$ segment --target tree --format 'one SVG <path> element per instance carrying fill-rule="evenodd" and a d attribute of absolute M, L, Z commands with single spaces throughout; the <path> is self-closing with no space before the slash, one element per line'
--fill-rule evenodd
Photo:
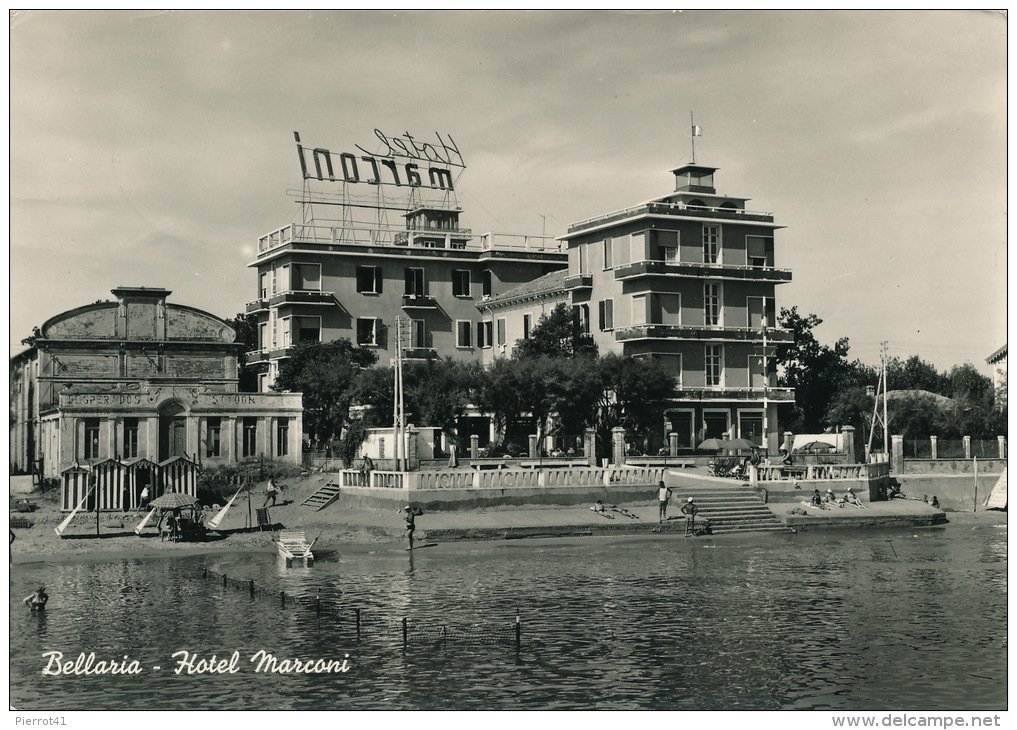
<path fill-rule="evenodd" d="M 238 313 L 234 318 L 224 320 L 236 333 L 236 342 L 244 344 L 243 350 L 238 357 L 239 391 L 244 392 L 258 392 L 258 368 L 247 365 L 247 353 L 259 349 L 258 318 L 253 314 Z"/>
<path fill-rule="evenodd" d="M 887 363 L 887 390 L 922 390 L 946 396 L 950 390 L 950 380 L 946 375 L 939 373 L 933 365 L 923 360 L 917 355 L 913 355 L 903 362 L 896 358 L 890 358 Z"/>
<path fill-rule="evenodd" d="M 643 436 L 659 427 L 668 402 L 676 394 L 676 384 L 673 374 L 661 363 L 654 360 L 624 356 L 611 353 L 599 360 L 598 367 L 600 378 L 600 399 L 598 415 L 598 436 L 604 444 L 610 443 L 611 431 L 614 427 L 620 426 L 626 429 L 627 434 L 634 437 Z"/>
<path fill-rule="evenodd" d="M 847 360 L 849 345 L 848 338 L 839 338 L 832 348 L 819 344 L 813 331 L 824 321 L 814 314 L 802 317 L 793 306 L 790 310 L 782 307 L 778 320 L 780 327 L 793 331 L 793 342 L 776 345 L 776 361 L 779 370 L 778 385 L 795 388 L 795 406 L 793 411 L 782 407 L 781 419 L 784 428 L 801 432 L 821 432 L 828 424 L 826 417 L 835 396 L 842 389 L 857 384 L 858 372 Z"/>
<path fill-rule="evenodd" d="M 299 392 L 303 393 L 305 429 L 321 441 L 339 436 L 347 419 L 353 395 L 353 385 L 361 371 L 375 363 L 378 358 L 373 351 L 353 346 L 348 339 L 340 339 L 328 342 L 302 342 L 291 349 L 289 358 L 283 361 L 273 390 Z"/>
<path fill-rule="evenodd" d="M 415 363 L 404 369 L 404 383 L 410 384 L 405 389 L 407 411 L 412 412 L 417 425 L 440 427 L 447 435 L 455 435 L 458 419 L 463 416 L 473 399 L 482 375 L 482 368 L 478 363 L 457 361 L 450 358 L 442 360 L 432 359 L 422 363 Z M 408 414 L 407 422 L 412 422 Z"/>
<path fill-rule="evenodd" d="M 544 356 L 559 358 L 572 358 L 597 354 L 597 347 L 590 335 L 583 332 L 581 323 L 568 306 L 563 302 L 556 305 L 549 314 L 542 316 L 531 332 L 528 339 L 517 340 L 512 357 L 523 358 Z"/>

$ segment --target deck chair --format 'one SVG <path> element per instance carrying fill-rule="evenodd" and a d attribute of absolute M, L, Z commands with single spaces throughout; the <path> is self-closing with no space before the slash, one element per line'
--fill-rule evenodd
<path fill-rule="evenodd" d="M 271 531 L 272 527 L 271 521 L 269 513 L 269 508 L 256 508 L 257 526 L 262 531 L 268 530 Z"/>

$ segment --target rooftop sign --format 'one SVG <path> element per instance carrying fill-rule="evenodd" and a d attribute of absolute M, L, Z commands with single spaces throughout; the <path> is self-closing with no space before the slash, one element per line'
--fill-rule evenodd
<path fill-rule="evenodd" d="M 376 128 L 373 132 L 385 147 L 382 153 L 371 153 L 358 145 L 354 145 L 362 154 L 346 152 L 337 154 L 323 148 L 306 149 L 302 146 L 299 133 L 294 132 L 303 178 L 344 182 L 416 187 L 430 187 L 434 189 L 453 190 L 452 167 L 465 169 L 466 165 L 461 154 L 450 135 L 446 135 L 447 141 L 436 133 L 437 143 L 420 142 L 407 132 L 398 137 L 391 137 Z M 421 166 L 426 169 L 427 183 L 422 179 Z"/>

